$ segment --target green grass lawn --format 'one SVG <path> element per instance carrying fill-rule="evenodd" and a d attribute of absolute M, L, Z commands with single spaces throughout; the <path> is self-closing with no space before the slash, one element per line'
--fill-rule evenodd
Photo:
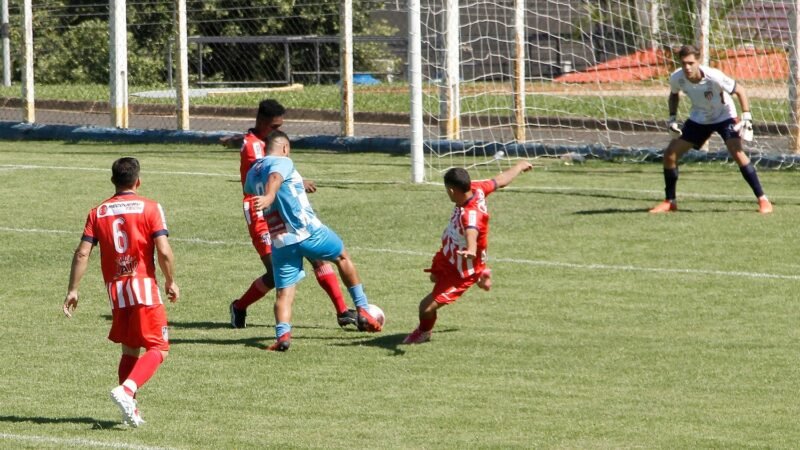
<path fill-rule="evenodd" d="M 0 142 L 0 297 L 7 315 L 0 333 L 0 448 L 269 448 L 794 448 L 800 441 L 798 343 L 800 272 L 794 235 L 800 204 L 796 171 L 761 171 L 762 183 L 776 206 L 772 216 L 759 216 L 754 198 L 735 167 L 715 164 L 683 166 L 679 186 L 679 213 L 653 217 L 645 211 L 663 197 L 660 165 L 596 162 L 567 167 L 550 160 L 488 199 L 491 214 L 490 253 L 495 285 L 490 293 L 472 289 L 456 304 L 441 311 L 431 343 L 411 347 L 398 344 L 417 324 L 416 305 L 431 287 L 424 273 L 452 210 L 441 184 L 411 185 L 408 157 L 297 151 L 293 156 L 300 171 L 320 188 L 310 197 L 319 216 L 342 236 L 361 274 L 370 300 L 384 309 L 388 321 L 380 335 L 338 329 L 330 302 L 311 277 L 300 284 L 294 311 L 293 345 L 285 355 L 261 350 L 274 339 L 271 297 L 252 306 L 246 330 L 229 329 L 227 307 L 261 272 L 261 264 L 249 242 L 241 210 L 237 152 L 213 146 L 70 144 L 46 142 Z M 110 166 L 114 158 L 134 155 L 142 161 L 142 194 L 159 200 L 166 210 L 183 298 L 168 308 L 172 354 L 139 396 L 145 427 L 133 430 L 119 425 L 119 413 L 107 395 L 117 382 L 118 347 L 105 339 L 111 318 L 95 251 L 81 289 L 81 303 L 72 321 L 60 315 L 71 259 L 89 209 L 112 194 Z M 474 177 L 492 177 L 497 166 L 482 166 Z"/>

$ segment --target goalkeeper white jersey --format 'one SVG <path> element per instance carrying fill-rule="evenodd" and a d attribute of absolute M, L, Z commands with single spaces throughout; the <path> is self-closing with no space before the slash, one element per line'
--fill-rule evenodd
<path fill-rule="evenodd" d="M 701 66 L 702 79 L 696 83 L 691 82 L 686 77 L 682 68 L 673 72 L 670 77 L 670 87 L 672 95 L 682 91 L 688 96 L 691 102 L 691 109 L 689 119 L 700 124 L 712 124 L 721 122 L 725 120 L 737 117 L 736 107 L 731 96 L 736 86 L 736 82 L 719 70 L 709 67 Z"/>

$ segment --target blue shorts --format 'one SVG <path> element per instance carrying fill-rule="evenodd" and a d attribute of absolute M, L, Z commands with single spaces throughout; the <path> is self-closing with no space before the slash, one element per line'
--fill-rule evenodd
<path fill-rule="evenodd" d="M 339 257 L 345 249 L 342 239 L 333 231 L 324 225 L 312 232 L 311 236 L 298 243 L 279 248 L 272 246 L 272 262 L 275 284 L 275 288 L 285 288 L 296 284 L 306 276 L 303 267 L 304 258 L 311 260 L 321 260 L 332 261 Z"/>
<path fill-rule="evenodd" d="M 740 133 L 733 129 L 737 122 L 736 119 L 731 118 L 714 124 L 700 124 L 691 120 L 687 120 L 684 125 L 680 138 L 685 141 L 692 143 L 697 148 L 701 147 L 709 138 L 714 132 L 718 133 L 725 142 L 734 138 L 740 138 Z"/>

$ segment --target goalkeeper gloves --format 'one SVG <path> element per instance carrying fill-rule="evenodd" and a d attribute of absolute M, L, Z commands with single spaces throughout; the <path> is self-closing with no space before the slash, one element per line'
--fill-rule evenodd
<path fill-rule="evenodd" d="M 677 122 L 676 115 L 670 115 L 668 122 L 668 130 L 671 135 L 676 138 L 680 136 L 682 132 L 679 123 Z"/>
<path fill-rule="evenodd" d="M 734 127 L 735 131 L 739 132 L 741 138 L 748 142 L 753 140 L 753 133 L 752 116 L 750 112 L 743 112 L 738 123 Z"/>

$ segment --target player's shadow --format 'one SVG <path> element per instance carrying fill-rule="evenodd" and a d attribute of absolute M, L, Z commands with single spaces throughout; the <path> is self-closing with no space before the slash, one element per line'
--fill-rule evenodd
<path fill-rule="evenodd" d="M 591 215 L 614 214 L 625 214 L 632 213 L 639 214 L 648 212 L 648 209 L 632 208 L 604 208 L 606 209 L 590 210 L 584 210 L 576 211 L 572 214 L 581 215 Z"/>
<path fill-rule="evenodd" d="M 262 337 L 254 337 L 238 339 L 212 339 L 204 338 L 196 339 L 174 338 L 170 339 L 170 345 L 196 344 L 203 345 L 233 345 L 257 348 L 262 349 L 266 349 L 272 341 L 272 336 L 264 336 Z"/>
<path fill-rule="evenodd" d="M 394 334 L 385 334 L 371 335 L 366 339 L 359 339 L 346 342 L 331 344 L 337 346 L 357 346 L 378 347 L 393 352 L 392 356 L 404 356 L 409 345 L 403 345 L 402 343 L 408 333 L 396 333 Z M 458 328 L 445 328 L 441 329 L 437 329 L 436 334 L 458 331 Z"/>
<path fill-rule="evenodd" d="M 13 423 L 20 423 L 27 422 L 39 425 L 68 423 L 79 424 L 85 424 L 92 425 L 92 429 L 110 429 L 122 424 L 117 421 L 99 420 L 89 417 L 62 417 L 58 418 L 50 417 L 27 417 L 0 415 L 0 423 L 6 422 Z"/>

